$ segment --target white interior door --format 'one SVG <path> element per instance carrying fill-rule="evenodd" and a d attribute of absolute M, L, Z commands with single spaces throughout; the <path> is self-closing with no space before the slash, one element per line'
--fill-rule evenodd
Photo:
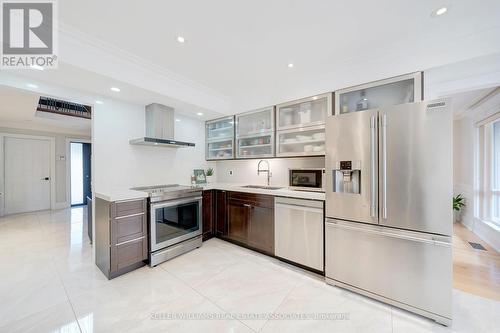
<path fill-rule="evenodd" d="M 50 140 L 22 138 L 5 137 L 4 143 L 5 169 L 5 214 L 11 214 L 42 210 L 46 210 L 51 208 L 50 177 Z"/>

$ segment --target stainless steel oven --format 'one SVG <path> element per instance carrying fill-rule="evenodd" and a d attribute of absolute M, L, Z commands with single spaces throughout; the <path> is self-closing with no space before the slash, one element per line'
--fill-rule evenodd
<path fill-rule="evenodd" d="M 151 204 L 150 209 L 150 219 L 151 223 L 150 230 L 150 246 L 152 252 L 177 244 L 185 240 L 201 235 L 202 231 L 202 219 L 201 215 L 202 201 L 202 196 L 197 197 L 187 198 Z"/>
<path fill-rule="evenodd" d="M 325 168 L 299 168 L 297 169 L 289 169 L 289 188 L 293 190 L 311 191 L 320 192 L 325 192 Z"/>
<path fill-rule="evenodd" d="M 202 246 L 202 189 L 194 187 L 174 185 L 162 185 L 134 188 L 133 189 L 147 192 L 149 196 L 149 263 L 152 267 L 157 265 L 162 262 L 201 246 Z"/>

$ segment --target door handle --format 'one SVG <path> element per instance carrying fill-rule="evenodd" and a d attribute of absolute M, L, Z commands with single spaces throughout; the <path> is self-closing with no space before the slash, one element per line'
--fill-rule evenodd
<path fill-rule="evenodd" d="M 382 185 L 382 218 L 387 220 L 387 129 L 387 117 L 384 113 L 381 120 L 382 122 L 382 176 L 383 180 Z"/>
<path fill-rule="evenodd" d="M 376 154 L 377 140 L 377 122 L 375 116 L 371 116 L 370 123 L 370 175 L 371 186 L 370 197 L 370 215 L 372 218 L 376 218 L 378 213 L 377 210 L 377 181 L 376 183 L 377 175 L 377 166 L 376 162 L 377 158 Z"/>

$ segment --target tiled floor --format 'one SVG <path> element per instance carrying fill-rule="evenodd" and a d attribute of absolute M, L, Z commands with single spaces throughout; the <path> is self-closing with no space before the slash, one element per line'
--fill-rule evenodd
<path fill-rule="evenodd" d="M 455 290 L 453 296 L 454 319 L 453 328 L 446 328 L 426 319 L 338 288 L 326 285 L 321 278 L 290 266 L 276 260 L 216 239 L 204 243 L 203 247 L 154 268 L 144 267 L 109 282 L 92 262 L 92 252 L 82 222 L 85 218 L 83 208 L 71 210 L 25 214 L 0 219 L 0 259 L 2 264 L 0 278 L 0 332 L 185 332 L 312 332 L 365 332 L 490 332 L 499 331 L 500 302 L 483 298 Z M 313 314 L 318 313 L 339 313 L 339 320 L 278 320 L 294 314 Z M 219 318 L 218 320 L 201 319 L 193 320 L 167 320 L 169 315 L 192 317 L 192 313 Z M 268 320 L 255 314 L 274 314 L 275 319 Z M 232 320 L 229 314 L 239 317 Z"/>

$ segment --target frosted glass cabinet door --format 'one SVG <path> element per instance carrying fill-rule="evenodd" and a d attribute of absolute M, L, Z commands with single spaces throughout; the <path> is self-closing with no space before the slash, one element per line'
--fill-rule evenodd
<path fill-rule="evenodd" d="M 297 129 L 282 131 L 277 132 L 277 151 L 276 156 L 286 157 L 287 156 L 310 156 L 325 155 L 325 125 L 310 127 L 301 129 Z"/>
<path fill-rule="evenodd" d="M 228 159 L 232 159 L 234 157 L 233 150 L 234 142 L 232 138 L 228 140 L 217 141 L 211 142 L 207 142 L 206 147 L 206 160 Z"/>
<path fill-rule="evenodd" d="M 215 140 L 219 140 L 227 138 L 228 139 L 232 139 L 234 136 L 234 116 L 226 117 L 206 122 L 206 137 L 207 141 Z"/>
<path fill-rule="evenodd" d="M 360 111 L 398 104 L 411 103 L 422 100 L 422 77 L 420 72 L 365 84 L 340 90 L 335 92 L 335 115 Z"/>
<path fill-rule="evenodd" d="M 264 133 L 268 133 L 274 130 L 274 107 L 270 107 L 262 109 L 243 113 L 236 116 L 236 124 L 237 122 L 236 133 L 237 137 L 247 136 L 257 134 Z"/>
<path fill-rule="evenodd" d="M 277 130 L 296 128 L 325 124 L 326 116 L 331 114 L 332 106 L 332 97 L 331 93 L 328 93 L 291 102 L 284 103 L 277 106 Z"/>
<path fill-rule="evenodd" d="M 228 159 L 234 158 L 234 116 L 230 116 L 206 122 L 206 139 L 205 154 L 207 160 Z"/>
<path fill-rule="evenodd" d="M 267 134 L 258 136 L 252 136 L 240 138 L 237 139 L 237 158 L 251 158 L 270 157 L 274 157 L 274 135 L 271 133 Z"/>

